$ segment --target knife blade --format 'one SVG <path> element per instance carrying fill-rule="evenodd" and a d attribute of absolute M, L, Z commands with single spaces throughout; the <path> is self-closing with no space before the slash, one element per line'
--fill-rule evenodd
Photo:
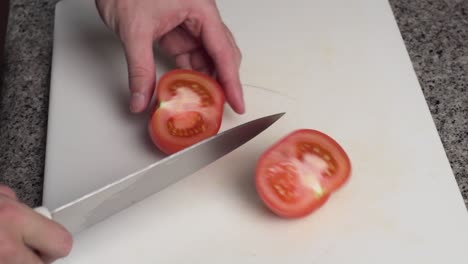
<path fill-rule="evenodd" d="M 243 145 L 269 127 L 285 114 L 284 112 L 253 120 L 220 133 L 169 156 L 121 179 L 107 185 L 51 211 L 44 206 L 35 208 L 35 211 L 61 224 L 72 234 L 76 234 L 98 223 L 111 216 L 181 180 Z"/>

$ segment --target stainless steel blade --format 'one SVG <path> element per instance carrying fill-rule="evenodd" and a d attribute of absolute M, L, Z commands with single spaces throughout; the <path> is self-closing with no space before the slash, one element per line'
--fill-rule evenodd
<path fill-rule="evenodd" d="M 145 168 L 71 202 L 51 212 L 52 219 L 62 224 L 73 234 L 77 233 L 138 202 L 195 172 L 237 148 L 252 139 L 279 119 L 285 113 L 281 113 L 254 120 L 225 131 L 165 158 Z"/>

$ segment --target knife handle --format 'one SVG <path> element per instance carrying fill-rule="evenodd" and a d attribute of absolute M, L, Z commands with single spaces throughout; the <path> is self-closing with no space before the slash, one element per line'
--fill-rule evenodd
<path fill-rule="evenodd" d="M 48 219 L 52 219 L 52 216 L 50 210 L 43 206 L 39 207 L 33 208 L 35 209 L 33 210 L 40 214 L 48 218 Z"/>

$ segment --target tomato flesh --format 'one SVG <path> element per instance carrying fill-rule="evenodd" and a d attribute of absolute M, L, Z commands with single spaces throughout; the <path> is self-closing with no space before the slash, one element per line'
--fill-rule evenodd
<path fill-rule="evenodd" d="M 154 144 L 162 151 L 167 154 L 171 154 L 181 150 L 218 133 L 221 125 L 225 100 L 223 92 L 218 83 L 210 77 L 204 74 L 195 71 L 178 69 L 166 73 L 160 80 L 156 92 L 156 105 L 152 112 L 151 118 L 148 127 L 151 138 Z"/>
<path fill-rule="evenodd" d="M 302 129 L 291 132 L 264 152 L 257 163 L 256 174 L 256 187 L 260 197 L 267 207 L 279 216 L 290 218 L 305 216 L 319 208 L 329 199 L 330 195 L 341 187 L 349 178 L 351 170 L 351 164 L 349 158 L 344 150 L 335 140 L 321 132 L 309 129 Z"/>

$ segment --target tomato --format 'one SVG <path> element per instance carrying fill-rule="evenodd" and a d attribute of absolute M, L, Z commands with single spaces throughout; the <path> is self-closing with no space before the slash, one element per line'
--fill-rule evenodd
<path fill-rule="evenodd" d="M 224 107 L 225 99 L 223 91 L 218 83 L 210 77 L 202 73 L 190 70 L 181 69 L 177 69 L 168 72 L 160 79 L 156 89 L 156 105 L 152 111 L 150 121 L 148 125 L 149 134 L 154 144 L 163 152 L 167 154 L 172 154 L 218 133 L 221 125 Z"/>
<path fill-rule="evenodd" d="M 257 161 L 255 176 L 256 189 L 262 201 L 271 211 L 279 216 L 287 218 L 294 218 L 306 216 L 322 206 L 334 192 L 340 188 L 349 178 L 351 171 L 350 159 L 342 147 L 333 139 L 320 131 L 309 129 L 299 129 L 290 133 L 267 149 Z"/>

